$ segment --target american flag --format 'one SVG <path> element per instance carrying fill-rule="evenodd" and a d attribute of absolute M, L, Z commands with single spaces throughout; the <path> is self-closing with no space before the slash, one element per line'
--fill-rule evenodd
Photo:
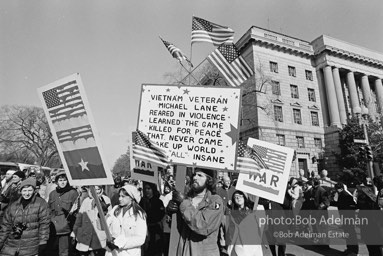
<path fill-rule="evenodd" d="M 238 50 L 234 44 L 223 44 L 211 54 L 208 56 L 208 60 L 214 65 L 227 80 L 231 86 L 236 87 L 240 86 L 244 82 L 250 77 L 254 74 L 254 72 L 240 54 Z"/>
<path fill-rule="evenodd" d="M 175 58 L 180 62 L 184 61 L 183 60 L 187 61 L 190 66 L 193 67 L 193 66 L 191 62 L 182 52 L 179 48 L 177 48 L 173 43 L 163 40 L 160 36 L 160 38 L 170 53 L 173 57 L 174 58 Z"/>
<path fill-rule="evenodd" d="M 89 125 L 83 125 L 85 126 L 80 126 L 64 130 L 58 131 L 56 132 L 58 139 L 60 143 L 63 143 L 67 141 L 71 141 L 75 143 L 77 140 L 82 139 L 88 140 L 90 138 L 94 138 L 93 132 L 91 126 Z"/>
<path fill-rule="evenodd" d="M 159 165 L 165 167 L 170 164 L 169 163 L 168 158 L 164 150 L 162 149 L 149 139 L 147 135 L 145 135 L 142 131 L 138 130 L 134 133 L 133 138 L 133 158 L 137 160 L 141 160 L 147 162 L 151 162 Z"/>
<path fill-rule="evenodd" d="M 267 169 L 280 173 L 283 173 L 287 157 L 287 153 L 282 152 L 277 150 L 257 145 L 253 145 L 253 150 L 264 160 L 268 167 Z"/>
<path fill-rule="evenodd" d="M 204 42 L 213 43 L 216 47 L 224 43 L 232 43 L 233 39 L 234 31 L 230 28 L 213 23 L 203 19 L 197 17 L 193 17 L 192 22 L 192 28 L 191 43 L 198 42 Z"/>
<path fill-rule="evenodd" d="M 254 150 L 240 141 L 238 147 L 237 162 L 237 166 L 236 170 L 241 173 L 247 173 L 262 169 L 268 169 L 268 167 L 264 161 L 258 156 Z"/>
<path fill-rule="evenodd" d="M 43 92 L 43 97 L 49 112 L 51 118 L 53 123 L 63 121 L 75 117 L 79 117 L 87 114 L 80 94 L 78 86 L 75 80 L 56 87 L 49 90 Z"/>

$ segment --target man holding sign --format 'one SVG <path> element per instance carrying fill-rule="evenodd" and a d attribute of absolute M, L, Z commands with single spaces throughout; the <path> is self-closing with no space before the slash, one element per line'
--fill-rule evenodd
<path fill-rule="evenodd" d="M 219 251 L 217 241 L 219 229 L 223 218 L 223 200 L 217 195 L 212 195 L 213 187 L 215 183 L 214 179 L 215 175 L 215 171 L 210 169 L 200 168 L 196 168 L 190 192 L 186 198 L 178 191 L 173 191 L 173 197 L 167 207 L 168 212 L 173 213 L 178 213 L 179 220 L 178 228 L 180 235 L 176 252 L 176 256 L 219 256 Z"/>

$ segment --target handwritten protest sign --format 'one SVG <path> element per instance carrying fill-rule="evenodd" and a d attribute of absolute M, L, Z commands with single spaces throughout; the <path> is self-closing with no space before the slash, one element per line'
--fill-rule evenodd
<path fill-rule="evenodd" d="M 76 186 L 114 184 L 111 172 L 107 165 L 103 155 L 98 136 L 88 102 L 81 79 L 80 74 L 77 73 L 47 85 L 38 89 L 38 93 L 56 145 L 63 165 L 68 177 L 70 184 Z"/>
<path fill-rule="evenodd" d="M 255 151 L 253 152 L 262 159 L 264 164 L 262 168 L 255 168 L 251 171 L 247 171 L 246 173 L 240 173 L 237 182 L 236 189 L 267 199 L 280 203 L 283 203 L 291 166 L 294 152 L 294 149 L 283 147 L 278 145 L 255 139 L 249 138 L 247 145 Z"/>
<path fill-rule="evenodd" d="M 142 85 L 141 100 L 139 112 L 138 129 L 148 135 L 149 139 L 156 143 L 167 152 L 171 163 L 213 168 L 227 170 L 235 170 L 237 139 L 238 141 L 239 112 L 241 101 L 241 88 L 217 87 L 181 86 L 169 85 Z"/>

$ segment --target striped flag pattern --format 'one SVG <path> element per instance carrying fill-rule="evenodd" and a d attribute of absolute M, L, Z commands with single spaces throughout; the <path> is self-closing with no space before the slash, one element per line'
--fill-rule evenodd
<path fill-rule="evenodd" d="M 230 85 L 234 87 L 238 87 L 249 78 L 254 74 L 254 72 L 240 54 L 238 50 L 234 44 L 224 44 L 219 47 L 211 54 L 208 56 L 208 60 L 215 66 L 226 79 Z"/>
<path fill-rule="evenodd" d="M 164 150 L 162 149 L 149 139 L 147 135 L 145 135 L 142 131 L 138 130 L 134 133 L 133 138 L 133 158 L 137 160 L 141 160 L 147 162 L 151 162 L 156 164 L 160 166 L 166 167 L 169 163 L 168 158 Z"/>
<path fill-rule="evenodd" d="M 262 169 L 268 169 L 268 167 L 264 161 L 258 156 L 254 150 L 240 141 L 238 146 L 237 161 L 237 165 L 236 170 L 241 173 L 247 173 L 256 171 Z"/>
<path fill-rule="evenodd" d="M 175 58 L 180 62 L 184 61 L 183 60 L 187 61 L 190 66 L 193 67 L 192 63 L 191 62 L 182 52 L 179 48 L 178 48 L 172 43 L 164 40 L 160 37 L 165 46 L 173 57 L 174 58 Z"/>
<path fill-rule="evenodd" d="M 274 149 L 272 149 L 257 145 L 253 145 L 253 150 L 264 160 L 267 165 L 269 170 L 280 173 L 283 173 L 287 157 L 287 153 L 282 152 Z"/>
<path fill-rule="evenodd" d="M 222 26 L 197 17 L 193 17 L 192 22 L 192 26 L 191 43 L 200 42 L 206 42 L 214 44 L 215 46 L 219 46 L 223 43 L 232 43 L 234 38 L 234 32 L 232 29 L 225 26 Z"/>
<path fill-rule="evenodd" d="M 79 117 L 87 114 L 82 100 L 76 80 L 64 84 L 56 87 L 49 90 L 43 92 L 43 97 L 49 112 L 51 118 L 53 123 L 63 121 L 75 117 Z"/>

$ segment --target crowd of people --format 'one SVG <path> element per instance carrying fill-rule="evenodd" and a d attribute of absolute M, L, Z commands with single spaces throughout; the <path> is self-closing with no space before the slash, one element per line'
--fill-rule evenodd
<path fill-rule="evenodd" d="M 383 209 L 383 175 L 378 176 L 374 181 L 378 191 L 377 195 L 371 191 L 367 180 L 358 185 L 352 194 L 344 183 L 339 182 L 330 187 L 325 186 L 322 178 L 301 176 L 291 178 L 287 187 L 284 203 L 279 204 L 235 189 L 236 181 L 230 175 L 203 168 L 195 168 L 193 173 L 185 179 L 185 188 L 182 192 L 175 188 L 174 174 L 170 168 L 161 172 L 160 180 L 157 184 L 116 176 L 114 186 L 71 187 L 64 170 L 54 171 L 47 178 L 41 173 L 28 173 L 10 170 L 5 174 L 1 183 L 0 208 L 0 255 L 25 256 L 33 255 L 60 256 L 72 255 L 91 256 L 118 255 L 153 256 L 168 256 L 171 249 L 181 256 L 189 256 L 205 255 L 210 256 L 261 255 L 265 246 L 269 248 L 273 256 L 284 256 L 287 244 L 274 241 L 271 235 L 274 230 L 263 230 L 256 220 L 263 210 L 289 210 L 293 216 L 299 215 L 302 210 L 326 210 L 330 205 L 337 206 L 339 210 L 371 209 Z M 178 236 L 175 248 L 169 248 L 172 218 L 177 217 L 177 231 Z M 358 245 L 348 242 L 345 255 L 358 253 Z M 367 245 L 370 255 L 381 255 L 381 247 L 377 245 Z M 305 227 L 317 232 L 323 227 L 318 225 Z M 355 229 L 344 226 L 348 233 L 356 237 Z M 321 248 L 325 250 L 328 244 L 321 242 Z M 100 214 L 97 206 L 99 201 L 102 211 Z M 369 231 L 361 229 L 362 236 Z"/>

